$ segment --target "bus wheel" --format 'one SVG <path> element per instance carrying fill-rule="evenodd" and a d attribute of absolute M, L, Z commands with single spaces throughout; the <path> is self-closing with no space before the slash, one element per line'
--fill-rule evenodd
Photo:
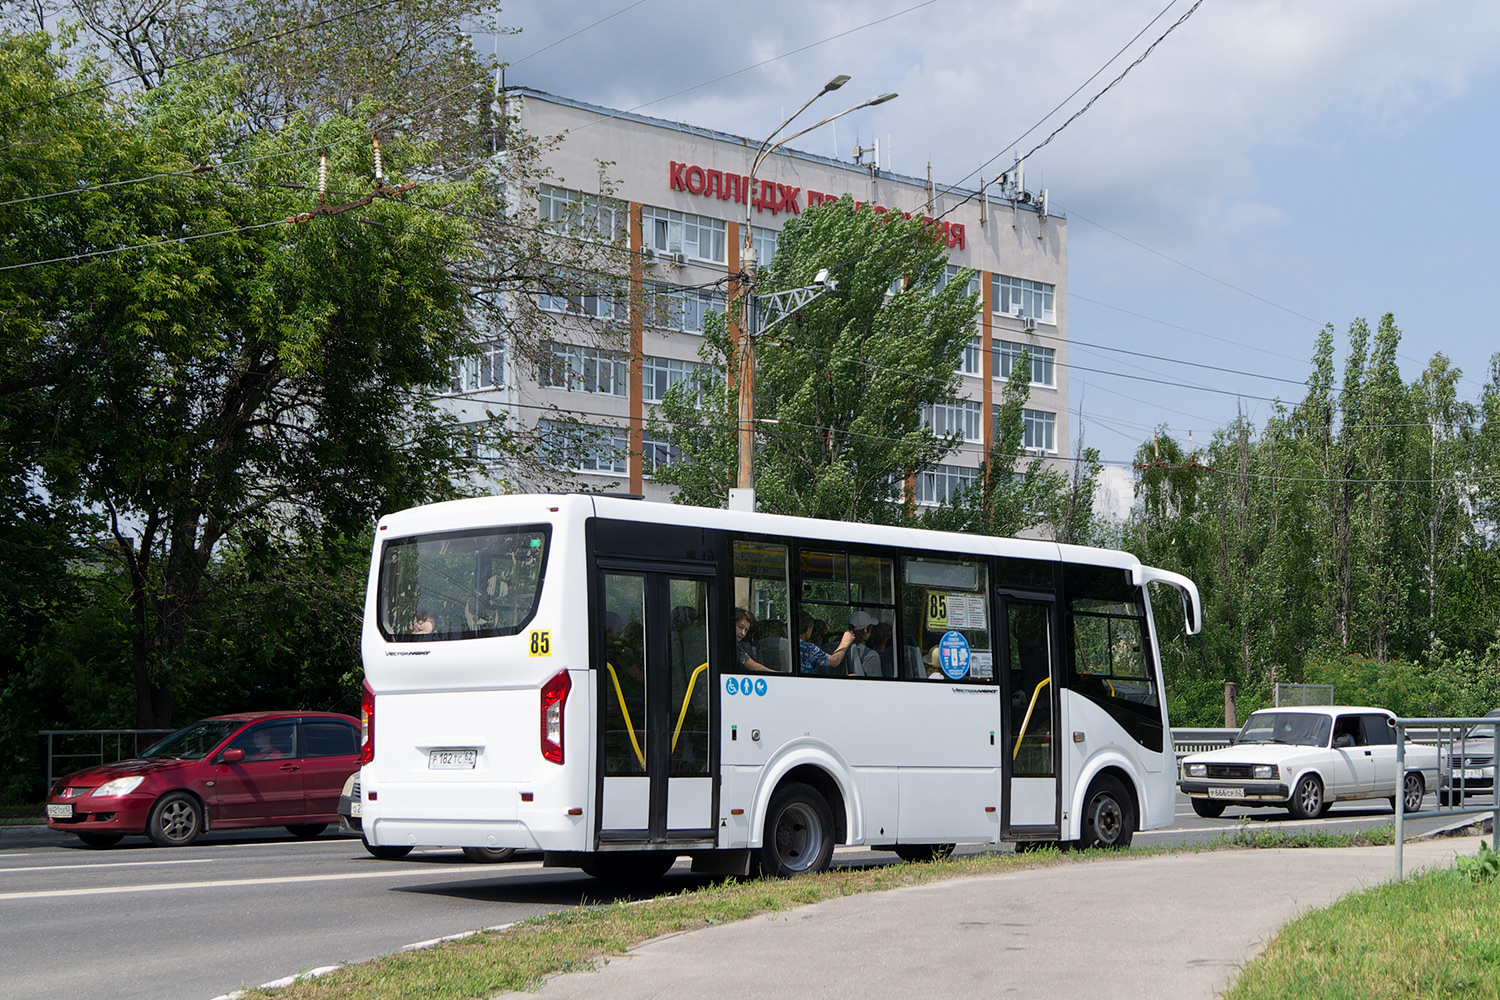
<path fill-rule="evenodd" d="M 672 867 L 676 860 L 676 855 L 663 851 L 645 851 L 641 852 L 608 852 L 591 854 L 581 868 L 588 875 L 619 887 L 632 887 L 648 885 L 657 881 Z"/>
<path fill-rule="evenodd" d="M 921 862 L 941 860 L 948 858 L 953 852 L 956 845 L 952 844 L 916 844 L 912 845 L 896 845 L 891 848 L 904 862 Z"/>
<path fill-rule="evenodd" d="M 1102 775 L 1093 782 L 1086 797 L 1082 820 L 1080 847 L 1085 849 L 1092 848 L 1121 849 L 1129 847 L 1135 828 L 1135 819 L 1132 801 L 1121 782 L 1110 775 Z"/>
<path fill-rule="evenodd" d="M 810 786 L 797 782 L 788 782 L 779 787 L 771 798 L 762 846 L 757 858 L 762 874 L 780 878 L 825 870 L 830 865 L 834 844 L 833 817 L 830 808 L 820 793 Z"/>

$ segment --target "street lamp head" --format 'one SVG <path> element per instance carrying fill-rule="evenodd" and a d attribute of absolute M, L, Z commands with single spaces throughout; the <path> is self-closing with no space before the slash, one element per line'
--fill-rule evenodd
<path fill-rule="evenodd" d="M 866 102 L 864 106 L 872 106 L 884 103 L 894 99 L 899 95 L 895 92 L 891 92 L 873 98 Z"/>
<path fill-rule="evenodd" d="M 824 87 L 822 93 L 827 93 L 836 90 L 840 88 L 852 78 L 848 75 L 839 74 L 827 82 Z"/>

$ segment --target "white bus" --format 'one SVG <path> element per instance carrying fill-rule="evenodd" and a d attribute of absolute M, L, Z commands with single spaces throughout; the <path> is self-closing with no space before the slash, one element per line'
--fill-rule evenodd
<path fill-rule="evenodd" d="M 572 866 L 602 878 L 652 878 L 686 854 L 699 872 L 787 875 L 826 868 L 836 844 L 862 845 L 911 858 L 941 854 L 955 844 L 1044 843 L 1126 846 L 1137 829 L 1162 827 L 1173 818 L 1176 775 L 1149 583 L 1167 584 L 1181 599 L 1188 633 L 1200 627 L 1198 590 L 1183 576 L 1143 566 L 1128 553 L 1051 543 L 678 506 L 603 495 L 505 495 L 419 507 L 383 517 L 376 533 L 363 632 L 365 738 L 361 779 L 363 833 L 371 848 L 429 845 L 540 850 L 547 865 Z"/>

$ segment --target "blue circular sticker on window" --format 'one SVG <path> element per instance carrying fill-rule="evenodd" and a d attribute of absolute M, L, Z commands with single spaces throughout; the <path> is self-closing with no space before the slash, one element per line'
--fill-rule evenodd
<path fill-rule="evenodd" d="M 966 638 L 959 631 L 948 631 L 942 637 L 939 643 L 939 663 L 945 676 L 953 680 L 962 680 L 967 676 L 970 666 L 970 650 Z"/>
<path fill-rule="evenodd" d="M 738 693 L 739 683 L 738 678 L 731 677 L 726 680 L 726 693 L 729 695 L 734 695 Z"/>

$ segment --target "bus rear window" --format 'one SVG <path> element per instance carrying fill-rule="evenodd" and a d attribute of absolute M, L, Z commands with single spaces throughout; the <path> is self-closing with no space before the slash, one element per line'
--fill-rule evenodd
<path fill-rule="evenodd" d="M 383 551 L 378 591 L 379 629 L 387 641 L 422 642 L 514 635 L 534 616 L 544 574 L 549 533 L 546 525 L 476 530 L 396 539 L 387 543 Z"/>

